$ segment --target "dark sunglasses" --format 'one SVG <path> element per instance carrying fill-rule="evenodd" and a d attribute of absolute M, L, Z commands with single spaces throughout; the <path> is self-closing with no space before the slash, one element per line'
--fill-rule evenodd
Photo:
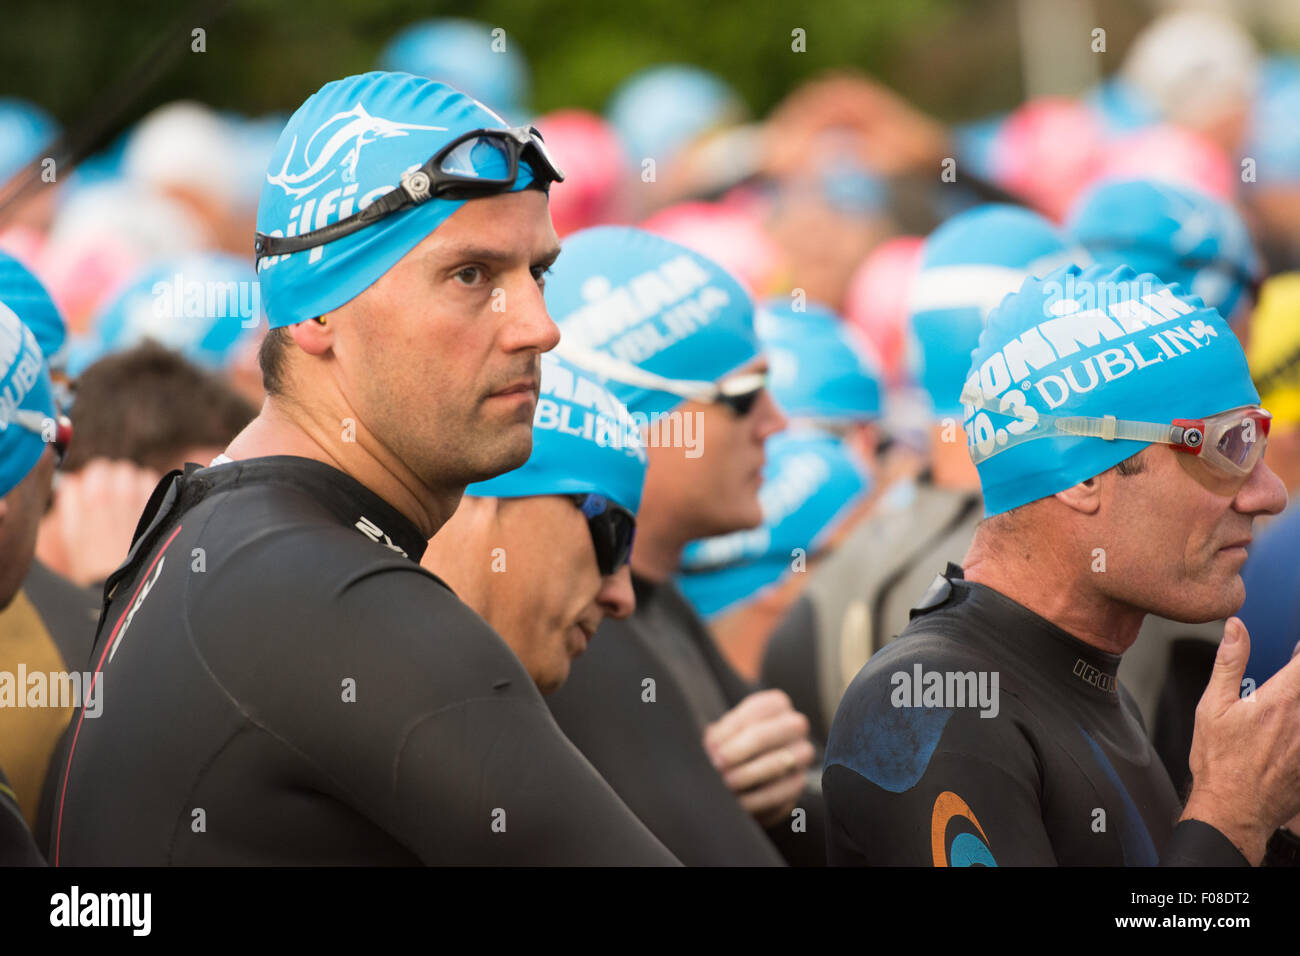
<path fill-rule="evenodd" d="M 598 568 L 602 576 L 614 575 L 629 559 L 635 532 L 635 518 L 631 512 L 601 495 L 594 492 L 569 496 L 586 518 L 596 555 Z"/>
<path fill-rule="evenodd" d="M 767 386 L 767 372 L 754 372 L 735 376 L 716 386 L 714 394 L 707 400 L 725 405 L 739 418 L 747 416 L 752 410 L 759 397 Z"/>
<path fill-rule="evenodd" d="M 435 198 L 466 199 L 507 192 L 515 184 L 521 156 L 527 151 L 535 182 L 545 190 L 551 182 L 562 182 L 565 177 L 546 149 L 539 131 L 533 127 L 514 127 L 505 129 L 483 129 L 467 132 L 440 149 L 421 168 L 402 174 L 400 186 L 385 194 L 355 214 L 325 227 L 292 237 L 276 237 L 258 232 L 255 239 L 255 264 L 265 257 L 294 253 L 331 242 L 360 230 L 387 216 Z M 505 175 L 485 175 L 503 168 Z"/>

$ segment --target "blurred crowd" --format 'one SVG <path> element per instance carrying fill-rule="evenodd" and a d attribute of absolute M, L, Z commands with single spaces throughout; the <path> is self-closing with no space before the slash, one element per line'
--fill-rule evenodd
<path fill-rule="evenodd" d="M 908 624 L 908 612 L 946 562 L 961 562 L 983 513 L 979 480 L 962 428 L 961 385 L 988 313 L 1009 293 L 1067 263 L 1127 266 L 1179 286 L 1222 314 L 1242 343 L 1271 425 L 1267 461 L 1292 493 L 1300 484 L 1300 56 L 1268 55 L 1240 24 L 1211 14 L 1178 12 L 1153 21 L 1133 43 L 1117 73 L 1081 95 L 1034 98 L 1005 113 L 953 125 L 939 122 L 861 71 L 837 68 L 793 90 L 765 116 L 756 116 L 727 80 L 697 65 L 663 64 L 624 78 L 601 114 L 571 107 L 534 115 L 523 51 L 491 52 L 485 25 L 449 19 L 416 23 L 392 38 L 374 67 L 436 78 L 471 95 L 512 123 L 534 124 L 566 176 L 550 190 L 550 216 L 562 241 L 598 226 L 634 226 L 690 249 L 727 270 L 757 304 L 756 329 L 769 365 L 768 389 L 785 422 L 766 440 L 760 526 L 699 537 L 684 547 L 674 578 L 730 668 L 756 686 L 779 689 L 808 720 L 811 743 L 823 747 L 839 700 L 862 664 Z M 38 103 L 0 97 L 0 184 L 26 174 L 34 183 L 0 211 L 0 302 L 34 302 L 22 317 L 38 339 L 72 435 L 36 533 L 36 561 L 16 602 L 0 614 L 0 642 L 40 621 L 67 669 L 81 668 L 100 614 L 100 588 L 124 557 L 159 478 L 188 461 L 210 463 L 255 416 L 265 397 L 257 354 L 267 327 L 251 252 L 258 205 L 286 116 L 245 117 L 186 101 L 160 106 L 74 170 L 37 184 L 39 166 L 62 131 Z M 1121 671 L 1175 784 L 1186 783 L 1193 709 L 1223 624 L 1189 626 L 1150 618 Z M 1261 684 L 1288 659 L 1300 632 L 1295 583 L 1300 562 L 1300 509 L 1271 520 L 1247 562 L 1245 620 L 1254 643 L 1249 675 Z M 50 761 L 68 714 L 46 713 L 0 738 L 0 761 L 25 818 L 38 833 Z"/>

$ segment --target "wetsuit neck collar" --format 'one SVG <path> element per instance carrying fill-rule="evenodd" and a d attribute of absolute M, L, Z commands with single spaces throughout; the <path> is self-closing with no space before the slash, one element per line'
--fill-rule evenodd
<path fill-rule="evenodd" d="M 426 550 L 427 542 L 416 525 L 385 500 L 349 475 L 321 461 L 297 456 L 279 455 L 231 461 L 195 470 L 208 487 L 209 494 L 227 485 L 243 487 L 256 482 L 288 482 L 311 496 L 344 524 L 389 549 L 418 563 Z"/>
<path fill-rule="evenodd" d="M 1061 675 L 1063 682 L 1083 693 L 1118 701 L 1118 671 L 1122 656 L 1108 653 L 1080 640 L 1056 625 L 991 587 L 965 580 L 960 568 L 950 565 L 945 575 L 953 584 L 955 602 L 967 602 L 972 608 L 985 610 L 999 621 L 999 630 L 1006 647 L 1040 670 Z"/>

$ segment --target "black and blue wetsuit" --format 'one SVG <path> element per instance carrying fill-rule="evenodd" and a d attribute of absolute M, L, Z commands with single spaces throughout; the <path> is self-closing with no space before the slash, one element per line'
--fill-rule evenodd
<path fill-rule="evenodd" d="M 828 814 L 828 852 L 832 865 L 1246 865 L 1246 859 L 1221 832 L 1200 821 L 1179 821 L 1181 806 L 1167 773 L 1145 734 L 1136 703 L 1116 679 L 1120 658 L 1086 644 L 991 588 L 962 580 L 961 569 L 951 565 L 930 590 L 900 637 L 873 656 L 851 684 L 833 720 L 822 781 Z"/>

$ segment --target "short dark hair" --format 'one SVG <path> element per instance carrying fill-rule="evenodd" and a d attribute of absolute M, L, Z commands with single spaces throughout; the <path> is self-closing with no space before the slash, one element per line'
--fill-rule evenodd
<path fill-rule="evenodd" d="M 76 381 L 74 403 L 68 414 L 73 423 L 73 436 L 63 468 L 75 472 L 95 458 L 124 459 L 160 472 L 168 469 L 185 450 L 203 446 L 225 447 L 255 416 L 258 410 L 219 376 L 193 365 L 178 353 L 150 341 L 129 350 L 107 356 L 90 366 Z"/>
<path fill-rule="evenodd" d="M 1145 472 L 1147 467 L 1146 461 L 1140 459 L 1144 449 L 1114 465 L 1114 470 L 1122 477 L 1131 477 Z M 1024 505 L 1020 505 L 985 520 L 1000 531 L 1012 531 L 1018 522 Z"/>
<path fill-rule="evenodd" d="M 1131 477 L 1142 473 L 1146 471 L 1146 462 L 1140 459 L 1142 450 L 1123 460 L 1113 467 L 1121 477 Z"/>
<path fill-rule="evenodd" d="M 286 327 L 277 327 L 266 331 L 259 348 L 258 359 L 263 381 L 263 389 L 269 395 L 282 395 L 285 387 L 284 373 L 287 362 L 289 334 Z"/>

